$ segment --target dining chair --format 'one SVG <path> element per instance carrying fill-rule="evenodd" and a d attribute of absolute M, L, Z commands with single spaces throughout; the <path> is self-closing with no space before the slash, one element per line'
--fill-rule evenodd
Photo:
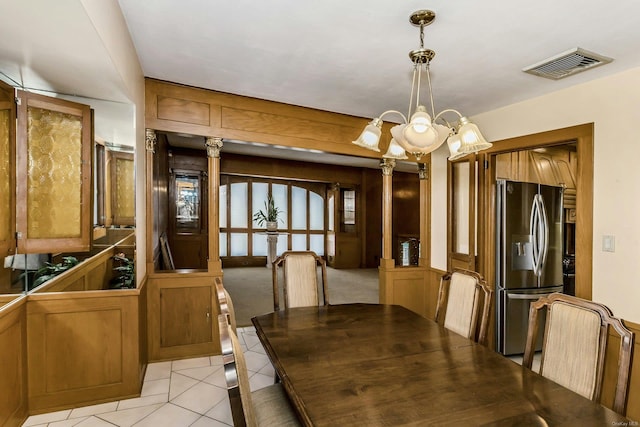
<path fill-rule="evenodd" d="M 454 269 L 451 273 L 447 273 L 441 278 L 435 318 L 438 323 L 442 323 L 445 328 L 482 344 L 486 343 L 493 289 L 488 286 L 481 276 L 476 272 L 463 269 Z M 482 311 L 480 315 L 480 329 L 476 337 L 476 333 L 481 294 L 483 296 Z"/>
<path fill-rule="evenodd" d="M 531 370 L 539 324 L 539 313 L 546 307 L 546 321 L 543 339 L 540 369 L 540 374 L 581 395 L 595 401 L 600 401 L 604 372 L 605 356 L 610 327 L 620 336 L 620 344 L 618 352 L 618 367 L 613 410 L 621 414 L 625 414 L 634 339 L 634 333 L 626 327 L 620 319 L 614 317 L 610 309 L 603 304 L 560 293 L 553 293 L 548 296 L 542 297 L 530 305 L 528 330 L 523 361 L 523 365 Z"/>
<path fill-rule="evenodd" d="M 224 314 L 219 314 L 218 321 L 225 379 L 226 381 L 234 426 L 248 427 L 261 426 L 296 426 L 300 425 L 290 405 L 281 383 L 273 384 L 251 392 L 248 373 L 243 351 L 236 335 Z"/>
<path fill-rule="evenodd" d="M 223 286 L 222 277 L 217 277 L 213 280 L 215 281 L 216 291 L 218 301 L 219 309 L 219 313 L 228 316 L 228 321 L 232 328 L 235 334 L 237 331 L 237 326 L 234 308 L 232 299 L 225 287 Z"/>
<path fill-rule="evenodd" d="M 286 251 L 272 262 L 272 275 L 274 306 L 274 311 L 279 311 L 280 307 L 279 298 L 280 291 L 278 283 L 279 269 L 282 270 L 283 286 L 284 308 L 319 305 L 319 291 L 321 291 L 324 306 L 329 304 L 326 274 L 326 262 L 313 251 Z M 321 273 L 321 288 L 318 287 L 318 265 L 320 265 Z"/>

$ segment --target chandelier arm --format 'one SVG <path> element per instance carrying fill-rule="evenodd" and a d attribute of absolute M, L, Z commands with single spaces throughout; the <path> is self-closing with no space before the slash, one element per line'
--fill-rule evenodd
<path fill-rule="evenodd" d="M 434 121 L 439 118 L 445 113 L 449 112 L 453 112 L 457 114 L 460 117 L 458 118 L 462 118 L 463 116 L 461 113 L 454 109 L 446 109 L 442 111 L 435 116 L 433 121 Z M 445 121 L 446 123 L 446 120 Z"/>
<path fill-rule="evenodd" d="M 416 110 L 420 103 L 420 90 L 421 82 L 422 68 L 422 64 L 418 65 L 418 62 L 416 62 L 416 66 L 418 67 L 418 75 L 417 84 L 416 103 Z"/>
<path fill-rule="evenodd" d="M 401 112 L 396 110 L 387 110 L 378 116 L 378 119 L 382 119 L 382 117 L 388 114 L 394 113 L 400 115 L 404 121 L 405 124 L 408 123 L 407 117 Z"/>
<path fill-rule="evenodd" d="M 430 76 L 430 71 L 429 67 L 430 61 L 427 61 L 425 65 L 426 72 L 427 76 L 428 86 L 429 90 L 430 100 L 432 112 L 432 116 L 435 116 L 435 107 L 433 98 L 433 94 Z"/>
<path fill-rule="evenodd" d="M 413 71 L 412 84 L 410 96 L 409 101 L 409 105 L 408 109 L 407 118 L 411 118 L 412 107 L 412 103 L 415 91 L 416 75 L 418 70 L 417 69 L 417 62 L 414 62 L 414 67 Z M 408 120 L 405 121 L 408 123 Z M 418 86 L 418 90 L 419 92 L 419 88 Z"/>

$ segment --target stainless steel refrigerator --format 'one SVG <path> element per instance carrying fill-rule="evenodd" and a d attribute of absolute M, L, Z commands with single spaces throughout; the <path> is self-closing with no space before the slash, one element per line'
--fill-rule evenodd
<path fill-rule="evenodd" d="M 562 268 L 563 252 L 563 222 L 562 187 L 558 187 L 529 183 L 498 180 L 496 199 L 497 203 L 496 246 L 496 318 L 497 350 L 505 355 L 522 354 L 524 349 L 528 326 L 529 304 L 544 295 L 563 291 L 563 272 Z M 541 349 L 542 327 L 541 326 L 536 348 Z"/>

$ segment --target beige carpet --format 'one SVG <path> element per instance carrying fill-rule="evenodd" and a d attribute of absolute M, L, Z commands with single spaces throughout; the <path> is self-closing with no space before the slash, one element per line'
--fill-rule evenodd
<path fill-rule="evenodd" d="M 233 301 L 238 326 L 246 326 L 251 325 L 251 317 L 273 311 L 272 271 L 265 267 L 252 267 L 248 268 L 225 268 L 223 272 L 223 282 Z M 327 279 L 329 299 L 330 304 L 339 304 L 356 302 L 371 303 L 378 303 L 379 299 L 378 292 L 379 284 L 377 268 L 371 269 L 338 269 L 327 268 Z"/>

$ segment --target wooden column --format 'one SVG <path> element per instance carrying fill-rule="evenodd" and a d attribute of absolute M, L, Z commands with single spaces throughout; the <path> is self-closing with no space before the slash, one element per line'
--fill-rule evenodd
<path fill-rule="evenodd" d="M 146 252 L 147 274 L 155 272 L 153 261 L 153 244 L 154 210 L 153 197 L 154 193 L 153 188 L 153 181 L 154 177 L 153 173 L 154 161 L 153 157 L 155 152 L 155 145 L 157 141 L 155 130 L 147 128 L 145 131 L 145 155 L 146 177 L 146 219 Z"/>
<path fill-rule="evenodd" d="M 380 165 L 382 170 L 382 226 L 382 233 L 383 239 L 382 256 L 380 266 L 384 268 L 393 268 L 394 264 L 394 260 L 392 258 L 392 180 L 393 170 L 395 166 L 395 159 L 383 159 Z"/>
<path fill-rule="evenodd" d="M 207 137 L 205 142 L 208 159 L 208 184 L 209 198 L 208 221 L 208 245 L 208 272 L 217 275 L 221 275 L 222 271 L 220 256 L 219 233 L 220 233 L 219 220 L 219 206 L 220 202 L 219 198 L 220 186 L 220 154 L 223 144 L 222 138 L 218 137 Z"/>
<path fill-rule="evenodd" d="M 420 220 L 420 250 L 419 267 L 428 267 L 429 263 L 430 246 L 429 235 L 429 220 L 430 216 L 429 212 L 430 206 L 430 198 L 427 163 L 418 163 L 419 185 L 420 196 L 419 197 L 419 208 L 420 212 L 419 216 Z"/>

